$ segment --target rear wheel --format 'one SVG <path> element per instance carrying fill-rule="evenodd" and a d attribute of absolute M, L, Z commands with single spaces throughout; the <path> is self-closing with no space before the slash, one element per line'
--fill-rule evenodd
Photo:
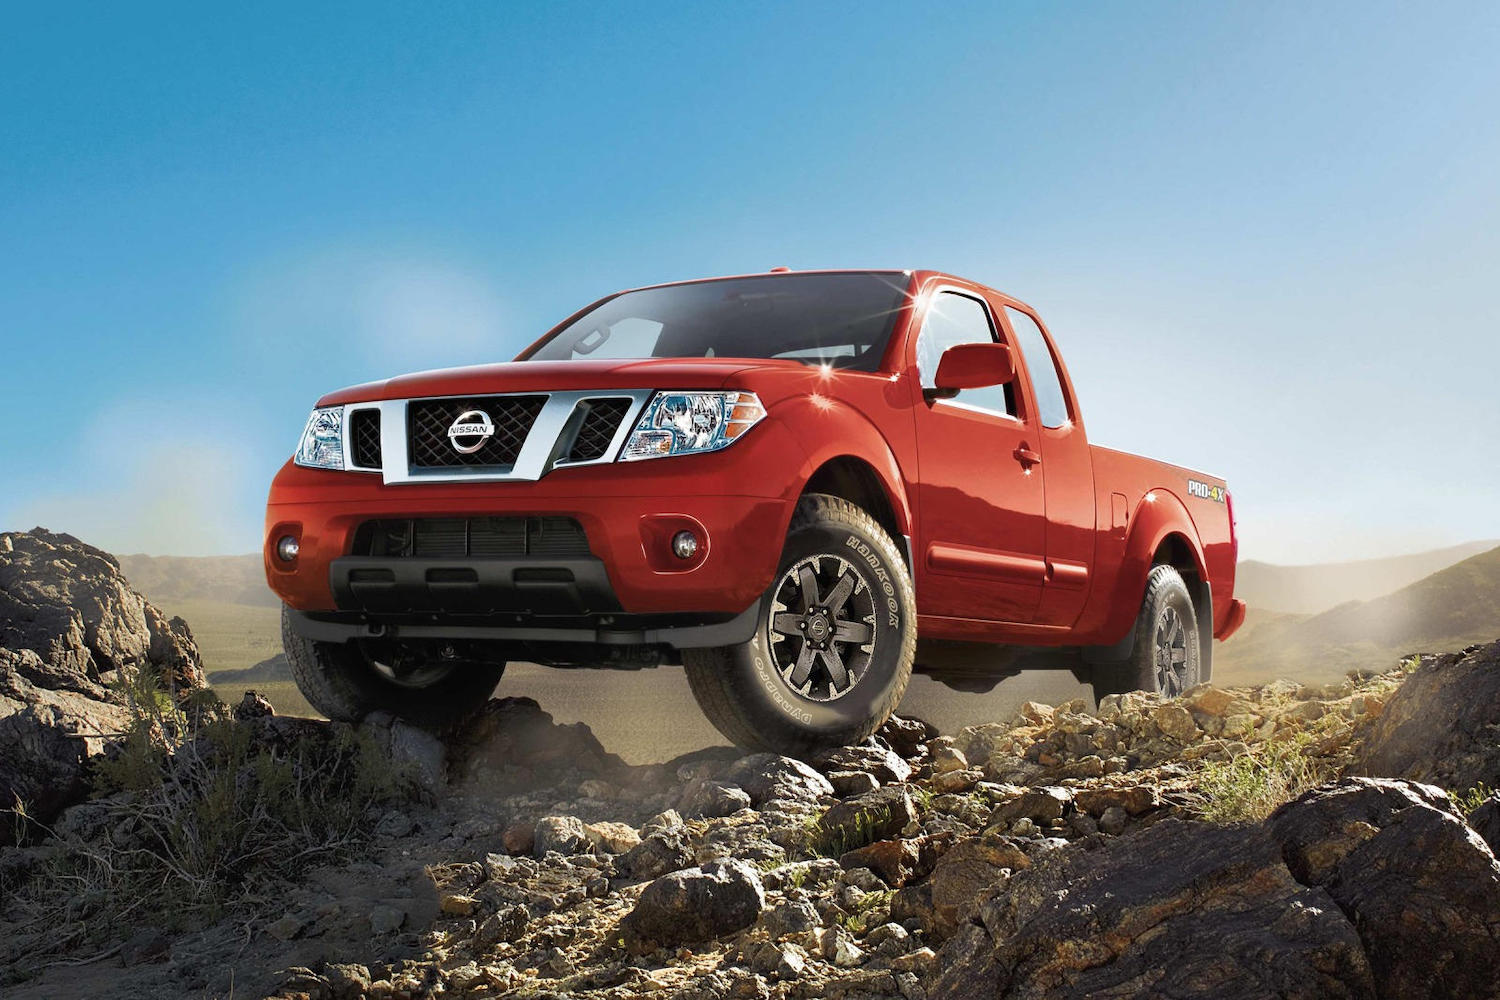
<path fill-rule="evenodd" d="M 1130 658 L 1118 664 L 1103 664 L 1093 667 L 1093 686 L 1096 700 L 1104 695 L 1138 690 L 1156 693 L 1164 697 L 1175 697 L 1203 680 L 1199 625 L 1189 591 L 1177 570 L 1169 565 L 1157 565 L 1151 570 L 1140 612 L 1136 621 L 1133 648 Z"/>
<path fill-rule="evenodd" d="M 755 637 L 741 646 L 683 651 L 684 664 L 691 688 L 706 716 L 730 741 L 747 748 L 796 755 L 864 740 L 886 721 L 903 695 L 911 674 L 916 635 L 914 597 L 907 569 L 893 541 L 873 518 L 847 500 L 814 493 L 802 498 L 794 515 L 776 577 L 764 597 Z"/>
<path fill-rule="evenodd" d="M 421 656 L 392 644 L 371 640 L 335 643 L 310 640 L 294 632 L 285 607 L 282 620 L 282 641 L 295 681 L 309 704 L 333 721 L 358 722 L 374 711 L 386 711 L 424 728 L 439 729 L 455 724 L 475 713 L 489 700 L 504 671 L 505 663 L 456 661 Z"/>

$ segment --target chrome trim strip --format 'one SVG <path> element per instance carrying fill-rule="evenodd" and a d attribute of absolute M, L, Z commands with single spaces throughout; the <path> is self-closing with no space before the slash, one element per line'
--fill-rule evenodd
<path fill-rule="evenodd" d="M 554 468 L 604 464 L 615 460 L 655 389 L 601 389 L 587 390 L 467 394 L 463 396 L 427 396 L 345 405 L 343 444 L 345 468 L 354 471 L 381 471 L 385 485 L 439 482 L 483 482 L 536 481 Z M 444 468 L 418 471 L 411 469 L 407 436 L 407 405 L 415 399 L 472 398 L 476 396 L 548 396 L 547 400 L 534 422 L 511 469 Z M 586 462 L 563 462 L 561 453 L 570 424 L 584 399 L 627 398 L 631 403 L 604 457 Z M 360 469 L 352 464 L 349 416 L 354 410 L 380 409 L 383 470 Z"/>

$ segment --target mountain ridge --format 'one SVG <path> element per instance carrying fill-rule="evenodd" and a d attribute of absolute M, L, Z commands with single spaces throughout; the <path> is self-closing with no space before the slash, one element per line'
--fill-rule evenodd
<path fill-rule="evenodd" d="M 1235 593 L 1251 607 L 1268 611 L 1302 614 L 1318 614 L 1351 601 L 1366 601 L 1391 593 L 1460 562 L 1500 545 L 1500 539 L 1485 539 L 1403 555 L 1337 562 L 1293 565 L 1243 559 L 1237 567 Z"/>

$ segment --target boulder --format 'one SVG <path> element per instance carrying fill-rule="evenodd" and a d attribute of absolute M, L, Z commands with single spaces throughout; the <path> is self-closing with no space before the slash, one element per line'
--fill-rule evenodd
<path fill-rule="evenodd" d="M 617 859 L 618 868 L 629 877 L 640 880 L 656 879 L 664 875 L 687 867 L 693 863 L 694 855 L 683 830 L 680 826 L 676 828 L 660 829 L 648 834 L 639 843 Z"/>
<path fill-rule="evenodd" d="M 1500 865 L 1486 843 L 1454 813 L 1446 795 L 1438 788 L 1390 780 L 1353 778 L 1312 790 L 1278 810 L 1267 823 L 1295 877 L 1328 893 L 1359 932 L 1381 996 L 1408 998 L 1500 995 Z"/>
<path fill-rule="evenodd" d="M 915 755 L 919 747 L 925 742 L 938 736 L 939 732 L 937 728 L 920 719 L 902 717 L 893 715 L 878 730 L 876 735 L 904 757 L 909 758 Z"/>
<path fill-rule="evenodd" d="M 1377 777 L 1398 777 L 1463 791 L 1483 783 L 1492 788 L 1500 787 L 1500 641 L 1427 659 L 1405 680 L 1369 727 L 1351 773 Z"/>
<path fill-rule="evenodd" d="M 836 795 L 842 798 L 866 793 L 874 790 L 881 785 L 873 774 L 861 771 L 829 771 L 826 776 L 833 788 Z"/>
<path fill-rule="evenodd" d="M 820 836 L 828 842 L 840 845 L 846 850 L 860 847 L 875 841 L 899 837 L 905 827 L 916 819 L 915 806 L 905 786 L 897 785 L 882 788 L 838 802 L 820 817 L 817 825 Z"/>
<path fill-rule="evenodd" d="M 765 904 L 764 890 L 756 870 L 741 861 L 725 860 L 665 875 L 649 885 L 620 926 L 628 947 L 638 952 L 711 940 L 755 924 Z"/>
<path fill-rule="evenodd" d="M 843 747 L 823 752 L 814 759 L 816 766 L 826 774 L 830 772 L 862 772 L 872 775 L 880 785 L 906 781 L 911 775 L 911 766 L 889 748 L 867 744 Z"/>
<path fill-rule="evenodd" d="M 1007 824 L 1023 818 L 1044 822 L 1060 819 L 1073 803 L 1074 795 L 1071 790 L 1058 786 L 1045 786 L 1028 790 L 995 808 L 989 819 L 989 824 Z"/>
<path fill-rule="evenodd" d="M 921 852 L 916 840 L 891 839 L 878 841 L 845 853 L 838 860 L 844 869 L 856 869 L 863 868 L 871 870 L 890 886 L 899 887 L 906 884 L 918 871 L 921 861 Z"/>
<path fill-rule="evenodd" d="M 521 696 L 489 700 L 483 709 L 447 737 L 448 772 L 451 780 L 479 786 L 488 794 L 509 794 L 549 783 L 568 773 L 580 778 L 612 777 L 628 770 L 620 757 L 606 751 L 585 723 L 559 724 L 532 699 Z"/>
<path fill-rule="evenodd" d="M 758 808 L 768 801 L 781 800 L 812 802 L 833 794 L 832 785 L 816 770 L 802 761 L 769 753 L 758 753 L 743 757 L 731 765 L 722 777 L 723 781 L 743 789 L 750 797 L 752 804 Z"/>
<path fill-rule="evenodd" d="M 1074 794 L 1074 805 L 1080 810 L 1098 818 L 1111 808 L 1119 808 L 1132 815 L 1139 815 L 1161 806 L 1160 792 L 1154 785 L 1137 784 L 1128 786 L 1104 786 L 1077 790 Z"/>
<path fill-rule="evenodd" d="M 584 825 L 578 818 L 570 816 L 548 816 L 538 820 L 535 827 L 533 849 L 534 856 L 540 859 L 553 852 L 563 855 L 575 855 L 589 850 L 591 846 Z"/>
<path fill-rule="evenodd" d="M 1403 782 L 1348 779 L 1312 790 L 1255 827 L 1222 827 L 1172 818 L 1089 851 L 1078 845 L 1035 855 L 1032 866 L 985 885 L 975 879 L 952 936 L 944 947 L 928 997 L 1091 995 L 1341 997 L 1494 997 L 1500 977 L 1500 866 L 1484 842 L 1455 815 L 1439 790 Z M 963 857 L 955 847 L 939 864 L 929 889 L 935 896 L 948 858 Z"/>
<path fill-rule="evenodd" d="M 1163 734 L 1179 742 L 1188 743 L 1196 740 L 1203 734 L 1189 710 L 1178 702 L 1168 702 L 1159 706 L 1153 714 L 1153 720 Z"/>
<path fill-rule="evenodd" d="M 956 844 L 937 860 L 930 882 L 929 909 L 917 914 L 926 930 L 940 939 L 948 937 L 957 929 L 964 907 L 972 905 L 983 892 L 1000 883 L 1013 872 L 1031 867 L 1031 861 L 1013 838 L 990 834 Z"/>
<path fill-rule="evenodd" d="M 422 788 L 430 794 L 437 794 L 444 785 L 446 769 L 446 746 L 439 738 L 428 731 L 412 725 L 384 710 L 366 715 L 360 726 L 389 756 L 393 764 L 407 774 Z"/>
<path fill-rule="evenodd" d="M 129 725 L 130 713 L 122 679 L 183 698 L 204 685 L 200 658 L 189 628 L 181 619 L 166 620 L 162 613 L 129 587 L 113 557 L 72 537 L 36 529 L 28 533 L 0 533 L 0 810 L 20 800 L 31 818 L 45 825 L 88 792 L 88 758 L 102 751 L 106 739 Z M 16 832 L 16 824 L 0 821 L 0 843 L 9 842 Z"/>
<path fill-rule="evenodd" d="M 626 853 L 640 844 L 642 839 L 638 832 L 627 824 L 614 821 L 601 821 L 595 823 L 585 824 L 584 829 L 585 834 L 592 847 L 610 854 L 617 855 Z"/>
<path fill-rule="evenodd" d="M 760 926 L 773 938 L 802 934 L 818 929 L 821 925 L 821 918 L 816 908 L 807 901 L 788 900 L 765 910 L 759 918 Z"/>
<path fill-rule="evenodd" d="M 1373 979 L 1357 935 L 1324 892 L 1299 885 L 1281 863 L 1277 844 L 1262 831 L 1248 837 L 1244 830 L 1170 821 L 1095 852 L 1055 851 L 1035 867 L 1012 875 L 1001 890 L 975 902 L 976 919 L 962 926 L 938 955 L 939 974 L 927 993 L 929 997 L 1144 995 L 1180 998 L 1220 996 L 1231 985 L 1235 996 L 1270 996 L 1294 998 L 1373 997 Z"/>
<path fill-rule="evenodd" d="M 689 818 L 716 818 L 730 815 L 741 809 L 751 807 L 751 796 L 739 787 L 710 779 L 702 778 L 692 781 L 684 791 L 678 807 L 682 815 Z"/>
<path fill-rule="evenodd" d="M 204 686 L 201 660 L 187 624 L 180 619 L 169 620 L 130 586 L 114 557 L 69 535 L 37 530 L 0 534 L 0 647 L 34 650 L 44 661 L 97 682 L 104 674 L 149 666 L 167 690 L 186 690 Z"/>

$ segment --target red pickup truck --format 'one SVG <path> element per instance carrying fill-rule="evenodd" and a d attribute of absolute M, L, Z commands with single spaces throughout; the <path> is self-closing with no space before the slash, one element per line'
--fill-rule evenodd
<path fill-rule="evenodd" d="M 1209 678 L 1212 637 L 1225 638 L 1243 621 L 1244 604 L 1232 598 L 1237 546 L 1230 498 L 1222 479 L 1089 444 L 1069 376 L 1039 316 L 1025 303 L 973 282 L 933 271 L 778 272 L 658 285 L 607 296 L 566 319 L 510 363 L 421 373 L 338 391 L 320 400 L 269 494 L 264 555 L 269 584 L 284 602 L 283 643 L 302 691 L 329 718 L 354 720 L 382 708 L 434 727 L 455 722 L 490 698 L 507 661 L 622 669 L 681 663 L 704 713 L 735 744 L 795 754 L 867 738 L 898 706 L 914 668 L 960 688 L 985 688 L 1022 667 L 1064 666 L 1091 680 L 1098 694 L 1139 688 L 1171 695 Z"/>

